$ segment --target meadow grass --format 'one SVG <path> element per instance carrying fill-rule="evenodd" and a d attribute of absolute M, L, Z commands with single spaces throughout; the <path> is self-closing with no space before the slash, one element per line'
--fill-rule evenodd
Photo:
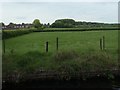
<path fill-rule="evenodd" d="M 100 52 L 102 51 L 97 52 L 85 53 L 78 54 L 77 52 L 73 51 L 69 52 L 63 51 L 62 52 L 60 51 L 56 53 L 52 54 L 36 52 L 37 51 L 31 51 L 33 52 L 29 52 L 23 55 L 9 54 L 3 55 L 3 64 L 2 62 L 3 68 L 3 79 L 8 78 L 15 78 L 20 79 L 25 77 L 23 76 L 27 76 L 27 75 L 36 73 L 43 74 L 39 71 L 52 71 L 57 72 L 60 74 L 61 78 L 65 75 L 66 76 L 77 75 L 78 73 L 87 72 L 97 72 L 107 70 L 114 70 L 118 69 L 118 61 L 109 54 L 106 52 L 104 51 Z M 86 78 L 89 78 L 89 76 L 88 74 Z M 14 76 L 16 75 L 20 76 L 18 77 Z M 110 74 L 113 72 L 109 72 Z"/>
<path fill-rule="evenodd" d="M 96 71 L 108 69 L 116 69 L 118 64 L 118 60 L 117 62 L 118 56 L 118 31 L 87 31 L 85 32 L 42 32 L 32 33 L 25 35 L 5 40 L 6 52 L 3 56 L 3 75 L 5 76 L 13 74 L 15 72 L 22 74 L 27 74 L 35 72 L 41 70 L 41 69 L 46 70 L 52 70 L 57 71 L 61 73 L 73 74 L 78 72 L 87 71 L 87 72 L 92 71 Z M 104 35 L 105 39 L 105 50 L 100 50 L 99 41 Z M 45 44 L 47 40 L 49 43 L 49 50 L 47 54 L 45 51 Z M 56 47 L 56 37 L 60 38 L 59 39 L 59 49 L 57 52 Z"/>
<path fill-rule="evenodd" d="M 33 33 L 17 37 L 5 40 L 6 52 L 6 53 L 10 53 L 12 49 L 15 52 L 13 53 L 23 54 L 27 52 L 32 51 L 45 52 L 45 44 L 48 40 L 49 44 L 49 52 L 51 52 L 55 53 L 56 51 L 56 39 L 58 36 L 59 40 L 59 50 L 73 50 L 81 52 L 84 52 L 92 50 L 98 51 L 100 50 L 99 41 L 104 35 L 105 37 L 105 42 L 106 50 L 107 50 L 114 53 L 118 48 L 118 31 L 96 31 L 90 32 L 92 31 L 89 31 L 85 32 L 43 32 Z"/>

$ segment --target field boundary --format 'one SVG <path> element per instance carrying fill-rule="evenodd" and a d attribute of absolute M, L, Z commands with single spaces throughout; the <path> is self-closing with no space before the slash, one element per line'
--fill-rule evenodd
<path fill-rule="evenodd" d="M 70 30 L 73 28 L 67 30 L 63 29 L 59 30 L 55 29 L 57 30 L 51 30 L 53 29 L 49 30 L 35 30 L 32 32 L 64 32 L 77 31 L 102 31 L 102 30 L 106 31 L 115 30 L 119 30 L 119 28 L 104 28 L 100 29 L 102 28 L 92 29 L 76 29 Z M 67 28 L 66 27 L 66 29 L 67 29 Z"/>

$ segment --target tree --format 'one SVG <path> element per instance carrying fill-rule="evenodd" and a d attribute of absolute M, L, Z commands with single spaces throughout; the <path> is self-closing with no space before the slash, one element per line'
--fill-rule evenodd
<path fill-rule="evenodd" d="M 14 29 L 15 24 L 11 22 L 10 22 L 8 26 L 8 28 L 13 29 Z"/>
<path fill-rule="evenodd" d="M 0 24 L 3 26 L 5 26 L 5 25 L 2 21 Z"/>
<path fill-rule="evenodd" d="M 75 23 L 76 22 L 72 19 L 58 19 L 60 20 L 56 20 L 51 26 L 51 27 L 58 28 L 73 28 Z"/>
<path fill-rule="evenodd" d="M 39 19 L 35 19 L 33 22 L 33 26 L 38 29 L 42 27 L 42 24 L 41 24 Z"/>

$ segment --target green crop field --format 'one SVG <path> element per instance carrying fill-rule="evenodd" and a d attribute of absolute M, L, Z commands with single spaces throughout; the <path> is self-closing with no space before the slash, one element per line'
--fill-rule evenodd
<path fill-rule="evenodd" d="M 14 71 L 20 72 L 24 72 L 30 73 L 37 70 L 41 69 L 48 70 L 53 70 L 63 72 L 72 73 L 84 71 L 94 71 L 106 69 L 113 69 L 117 68 L 118 46 L 118 31 L 116 30 L 111 30 L 109 31 L 97 31 L 69 32 L 36 32 L 16 37 L 8 39 L 5 40 L 5 54 L 3 54 L 3 75 L 13 74 Z M 100 38 L 103 38 L 103 35 L 105 38 L 105 50 L 100 50 Z M 45 51 L 45 44 L 48 40 L 49 45 L 48 52 Z M 56 38 L 58 37 L 58 50 L 57 52 L 56 48 Z"/>

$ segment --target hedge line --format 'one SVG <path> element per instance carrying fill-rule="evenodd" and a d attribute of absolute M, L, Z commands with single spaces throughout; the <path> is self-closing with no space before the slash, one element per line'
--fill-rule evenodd
<path fill-rule="evenodd" d="M 6 39 L 18 36 L 25 34 L 27 34 L 33 32 L 55 32 L 68 31 L 91 31 L 104 30 L 118 30 L 118 28 L 116 27 L 112 28 L 114 27 L 110 28 L 46 28 L 42 30 L 32 29 L 25 29 L 21 30 L 23 29 L 19 30 L 21 29 L 15 30 L 3 30 L 2 33 L 2 38 Z"/>
<path fill-rule="evenodd" d="M 118 27 L 98 27 L 100 28 L 95 27 L 93 28 L 45 28 L 44 31 L 51 31 L 49 30 L 54 31 L 61 31 L 59 30 L 64 31 L 68 31 L 66 30 L 71 31 L 75 31 L 73 30 L 80 31 L 86 31 L 99 30 L 118 30 Z"/>
<path fill-rule="evenodd" d="M 11 37 L 21 36 L 21 35 L 30 33 L 34 31 L 34 29 L 28 29 L 24 30 L 3 30 L 2 33 L 2 38 L 4 39 L 13 38 Z"/>
<path fill-rule="evenodd" d="M 116 27 L 111 27 L 113 28 L 109 27 L 111 28 L 46 28 L 42 30 L 34 30 L 34 32 L 63 32 L 76 31 L 95 31 L 108 30 L 118 30 L 120 28 Z"/>

